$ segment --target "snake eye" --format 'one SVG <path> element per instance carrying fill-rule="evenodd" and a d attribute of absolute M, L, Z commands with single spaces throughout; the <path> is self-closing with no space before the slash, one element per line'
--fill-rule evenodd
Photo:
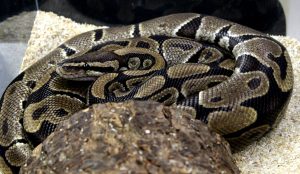
<path fill-rule="evenodd" d="M 140 64 L 141 63 L 139 58 L 137 57 L 133 57 L 129 59 L 128 63 L 128 67 L 129 69 L 133 69 L 134 70 L 139 68 Z"/>

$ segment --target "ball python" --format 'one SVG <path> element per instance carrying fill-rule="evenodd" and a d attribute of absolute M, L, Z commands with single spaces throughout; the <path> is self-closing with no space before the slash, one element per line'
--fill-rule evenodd
<path fill-rule="evenodd" d="M 73 113 L 95 103 L 120 102 L 127 100 L 153 100 L 182 109 L 190 113 L 194 118 L 199 119 L 206 123 L 208 127 L 224 136 L 229 142 L 233 148 L 239 148 L 259 138 L 274 127 L 285 113 L 293 88 L 293 76 L 291 62 L 287 51 L 282 44 L 265 34 L 232 22 L 205 15 L 189 13 L 183 13 L 161 17 L 132 25 L 93 30 L 74 37 L 64 43 L 21 73 L 9 84 L 2 97 L 0 103 L 0 173 L 18 173 L 19 169 L 29 157 L 32 149 L 44 140 L 49 134 L 55 130 L 56 125 L 70 117 Z"/>

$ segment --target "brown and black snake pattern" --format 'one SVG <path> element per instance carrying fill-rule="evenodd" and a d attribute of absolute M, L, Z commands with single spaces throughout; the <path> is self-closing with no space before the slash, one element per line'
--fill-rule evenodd
<path fill-rule="evenodd" d="M 0 105 L 0 173 L 18 173 L 19 168 L 29 158 L 32 149 L 45 139 L 50 133 L 54 131 L 57 124 L 67 119 L 75 112 L 95 103 L 120 102 L 131 99 L 142 100 L 153 100 L 161 102 L 167 105 L 174 105 L 189 112 L 197 119 L 204 121 L 210 128 L 223 135 L 230 143 L 232 147 L 237 149 L 262 136 L 278 123 L 284 114 L 291 95 L 293 84 L 293 78 L 291 62 L 286 50 L 279 42 L 264 34 L 231 22 L 208 16 L 189 13 L 171 15 L 147 21 L 134 25 L 90 31 L 79 35 L 69 40 L 57 48 L 33 65 L 28 68 L 12 81 L 1 98 Z"/>

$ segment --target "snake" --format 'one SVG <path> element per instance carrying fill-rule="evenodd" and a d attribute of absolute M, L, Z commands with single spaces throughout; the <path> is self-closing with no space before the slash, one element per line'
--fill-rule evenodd
<path fill-rule="evenodd" d="M 58 124 L 66 120 L 74 113 L 95 103 L 121 102 L 129 100 L 154 100 L 168 106 L 174 106 L 187 112 L 195 119 L 203 121 L 212 130 L 222 135 L 230 144 L 233 149 L 238 149 L 258 139 L 277 126 L 284 115 L 293 90 L 293 77 L 291 61 L 286 48 L 271 36 L 241 25 L 211 16 L 192 13 L 180 13 L 157 18 L 131 25 L 92 30 L 78 35 L 68 40 L 19 74 L 7 87 L 0 102 L 0 174 L 19 173 L 20 168 L 29 158 L 33 148 L 39 144 L 53 132 Z"/>

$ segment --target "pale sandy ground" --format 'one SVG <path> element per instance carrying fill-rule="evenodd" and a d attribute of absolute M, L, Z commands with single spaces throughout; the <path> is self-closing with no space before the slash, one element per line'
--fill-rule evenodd
<path fill-rule="evenodd" d="M 245 174 L 255 173 L 259 174 L 292 173 L 290 174 L 300 173 L 300 107 L 298 102 L 300 102 L 300 42 L 295 39 L 287 37 L 282 37 L 274 36 L 274 38 L 281 42 L 287 48 L 292 60 L 294 71 L 295 82 L 293 95 L 286 115 L 276 129 L 259 141 L 254 143 L 241 152 L 234 154 L 234 157 L 239 168 Z M 60 17 L 52 13 L 38 12 L 29 42 L 28 50 L 27 48 L 22 66 L 22 70 L 38 59 L 41 58 L 66 40 L 80 33 L 97 28 L 96 26 L 76 23 L 69 19 L 62 17 Z"/>

